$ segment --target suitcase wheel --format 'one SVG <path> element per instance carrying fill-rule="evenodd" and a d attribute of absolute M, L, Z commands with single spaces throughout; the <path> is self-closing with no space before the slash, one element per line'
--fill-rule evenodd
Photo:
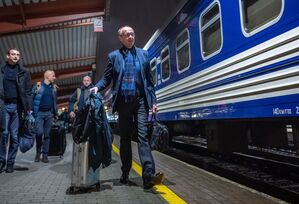
<path fill-rule="evenodd" d="M 71 194 L 75 194 L 75 190 L 73 186 L 71 186 L 66 190 L 66 194 L 69 195 Z"/>
<path fill-rule="evenodd" d="M 100 191 L 100 183 L 98 183 L 95 185 L 95 189 L 96 191 Z"/>
<path fill-rule="evenodd" d="M 100 183 L 98 183 L 93 186 L 87 187 L 79 187 L 71 186 L 66 190 L 66 194 L 69 195 L 80 194 L 89 193 L 97 191 L 100 191 Z"/>
<path fill-rule="evenodd" d="M 87 188 L 79 187 L 71 186 L 66 190 L 66 194 L 70 195 L 79 194 L 83 194 L 88 192 L 88 189 Z"/>

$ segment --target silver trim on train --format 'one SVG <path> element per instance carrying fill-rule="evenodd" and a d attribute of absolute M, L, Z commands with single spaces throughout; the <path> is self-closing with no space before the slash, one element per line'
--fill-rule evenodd
<path fill-rule="evenodd" d="M 299 55 L 299 26 L 289 31 L 272 39 L 258 45 L 230 58 L 178 81 L 168 86 L 157 91 L 157 96 L 158 100 L 177 95 L 178 94 L 198 88 L 203 86 L 232 76 L 236 76 L 249 71 L 295 57 Z M 223 86 L 195 93 L 190 95 L 184 96 L 171 100 L 158 103 L 160 112 L 179 110 L 189 108 L 202 107 L 219 104 L 264 98 L 283 95 L 293 94 L 295 89 L 299 93 L 297 89 L 299 86 L 299 75 L 298 66 L 284 70 L 270 73 L 263 76 L 251 78 L 251 79 L 240 81 Z M 198 69 L 198 67 L 193 67 L 193 69 Z M 204 95 L 208 95 L 206 100 Z"/>

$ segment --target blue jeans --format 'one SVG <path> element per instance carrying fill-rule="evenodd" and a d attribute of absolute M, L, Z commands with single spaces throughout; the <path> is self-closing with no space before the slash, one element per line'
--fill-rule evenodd
<path fill-rule="evenodd" d="M 141 98 L 131 103 L 125 103 L 121 97 L 118 104 L 119 121 L 120 131 L 120 155 L 122 163 L 122 170 L 123 174 L 128 174 L 131 168 L 132 164 L 131 134 L 134 126 L 138 137 L 137 141 L 138 145 L 138 152 L 142 167 L 142 176 L 144 182 L 149 182 L 155 173 L 155 163 L 151 151 L 148 140 L 147 129 L 148 111 L 145 104 L 145 98 Z"/>
<path fill-rule="evenodd" d="M 50 140 L 50 133 L 53 121 L 53 114 L 49 111 L 45 112 L 38 112 L 35 119 L 36 123 L 36 150 L 37 154 L 41 154 L 41 153 L 46 156 L 48 155 Z"/>
<path fill-rule="evenodd" d="M 0 142 L 0 162 L 5 163 L 7 163 L 7 165 L 14 165 L 15 159 L 17 154 L 19 142 L 18 141 L 19 118 L 18 113 L 17 104 L 16 104 L 10 103 L 12 104 L 5 104 L 5 115 L 6 125 L 5 130 L 1 133 Z M 9 141 L 10 139 L 9 144 L 8 155 L 7 153 L 7 149 L 8 139 Z M 6 157 L 7 155 L 7 159 L 6 161 Z"/>

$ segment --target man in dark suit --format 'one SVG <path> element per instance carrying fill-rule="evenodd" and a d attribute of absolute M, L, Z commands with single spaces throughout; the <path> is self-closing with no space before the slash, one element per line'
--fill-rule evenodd
<path fill-rule="evenodd" d="M 95 87 L 89 90 L 95 92 L 104 90 L 113 81 L 113 112 L 117 111 L 119 115 L 120 139 L 120 155 L 122 163 L 122 174 L 120 180 L 121 183 L 127 184 L 129 181 L 129 172 L 132 166 L 131 134 L 135 125 L 138 137 L 138 148 L 139 156 L 142 166 L 143 185 L 145 189 L 151 188 L 155 185 L 161 183 L 163 179 L 163 173 L 155 173 L 155 164 L 148 141 L 147 132 L 147 126 L 146 126 L 149 110 L 151 108 L 153 112 L 157 112 L 155 91 L 150 69 L 148 55 L 147 51 L 146 51 L 134 46 L 135 40 L 135 34 L 133 29 L 129 26 L 123 26 L 118 31 L 118 36 L 122 46 L 121 48 L 112 52 L 108 56 L 108 64 L 105 70 L 103 79 L 98 82 Z"/>

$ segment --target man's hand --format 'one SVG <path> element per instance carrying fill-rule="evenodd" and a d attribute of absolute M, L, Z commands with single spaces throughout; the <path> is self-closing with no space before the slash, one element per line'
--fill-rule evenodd
<path fill-rule="evenodd" d="M 92 94 L 92 92 L 96 94 L 98 91 L 98 87 L 94 87 L 88 90 L 91 92 Z"/>
<path fill-rule="evenodd" d="M 33 114 L 33 111 L 31 110 L 27 110 L 27 114 L 30 115 L 28 114 Z"/>
<path fill-rule="evenodd" d="M 152 113 L 157 113 L 158 111 L 157 105 L 155 104 L 153 104 L 152 111 Z"/>
<path fill-rule="evenodd" d="M 33 130 L 35 127 L 35 119 L 32 114 L 32 111 L 27 111 L 26 122 L 27 127 L 29 130 Z"/>
<path fill-rule="evenodd" d="M 72 119 L 76 117 L 76 114 L 72 111 L 73 112 L 69 112 L 71 113 L 69 114 L 71 118 Z"/>

